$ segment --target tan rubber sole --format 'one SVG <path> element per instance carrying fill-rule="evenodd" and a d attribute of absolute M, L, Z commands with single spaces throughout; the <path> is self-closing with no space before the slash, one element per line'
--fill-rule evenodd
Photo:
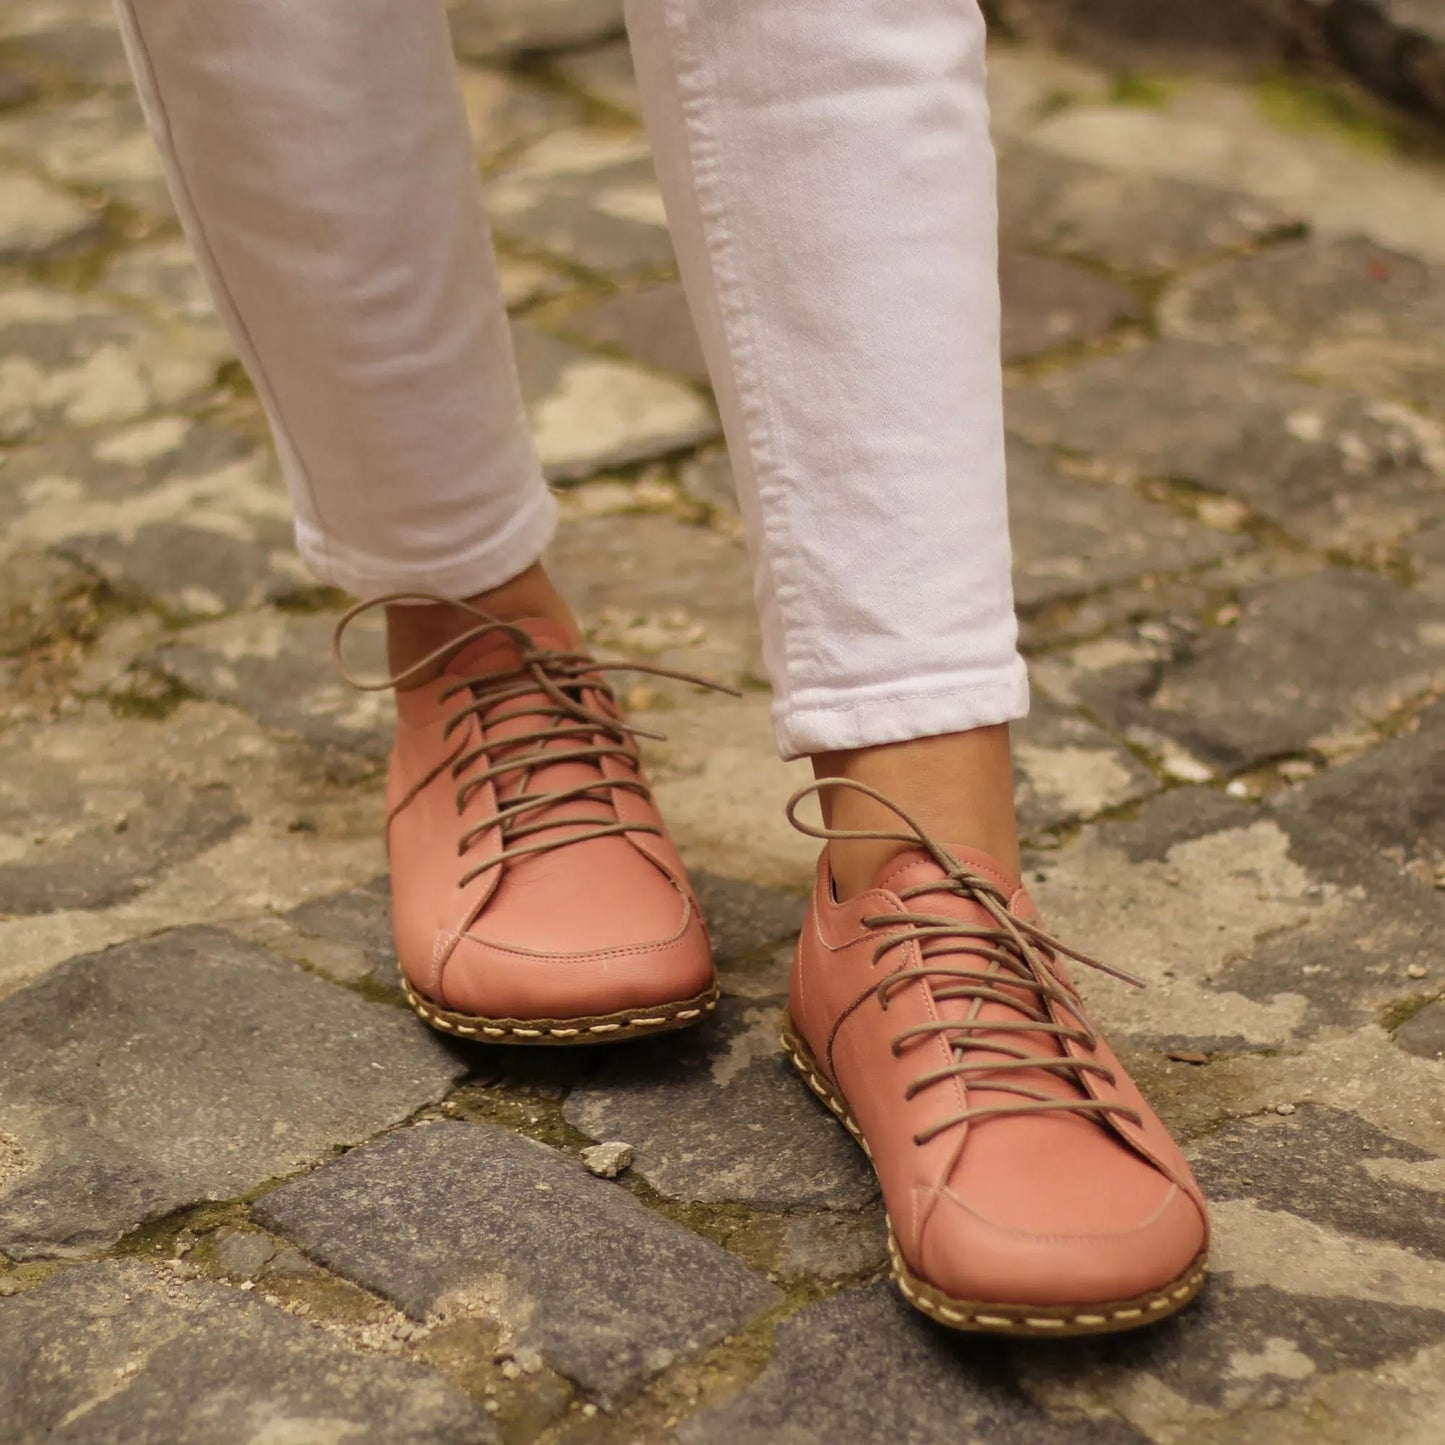
<path fill-rule="evenodd" d="M 559 1019 L 490 1018 L 446 1010 L 422 996 L 403 978 L 406 997 L 414 1011 L 432 1028 L 456 1036 L 482 1041 L 516 1045 L 561 1047 L 622 1042 L 684 1029 L 698 1024 L 716 1009 L 720 992 L 716 983 L 697 996 L 665 1005 L 627 1010 L 601 1015 Z"/>
<path fill-rule="evenodd" d="M 964 1332 L 1036 1337 L 1061 1337 L 1118 1333 L 1163 1320 L 1183 1309 L 1198 1293 L 1207 1277 L 1207 1252 L 1201 1252 L 1181 1275 L 1156 1291 L 1130 1299 L 1063 1306 L 1018 1305 L 958 1299 L 925 1282 L 909 1269 L 896 1240 L 889 1220 L 888 1249 L 892 1275 L 908 1303 L 946 1327 Z M 786 1015 L 781 1044 L 810 1088 L 844 1126 L 871 1161 L 871 1151 L 842 1094 L 823 1075 L 809 1049 Z"/>

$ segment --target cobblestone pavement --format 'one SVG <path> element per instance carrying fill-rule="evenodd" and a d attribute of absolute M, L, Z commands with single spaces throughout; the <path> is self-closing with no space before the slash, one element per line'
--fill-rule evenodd
<path fill-rule="evenodd" d="M 715 1026 L 655 1047 L 546 1059 L 448 1044 L 402 1008 L 387 932 L 377 809 L 388 704 L 346 692 L 325 659 L 336 598 L 301 573 L 257 408 L 196 283 L 101 0 L 21 0 L 0 18 L 0 1145 L 0 1436 L 13 1441 L 925 1442 L 1437 1442 L 1445 1405 L 1445 620 L 1445 187 L 1429 156 L 1345 125 L 1283 125 L 1278 94 L 1220 81 L 1127 82 L 1040 53 L 997 46 L 992 71 L 1000 150 L 1018 588 L 1039 696 L 1018 747 L 1031 880 L 1063 933 L 1147 976 L 1148 991 L 1096 988 L 1096 1005 L 1217 1201 L 1217 1275 L 1199 1305 L 1148 1334 L 1064 1347 L 953 1340 L 902 1309 L 884 1281 L 877 1191 L 855 1151 L 779 1062 L 775 1025 L 811 850 L 780 817 L 797 774 L 773 761 L 733 496 L 640 132 L 615 0 L 495 0 L 456 7 L 456 33 L 533 415 L 567 515 L 558 560 L 599 645 L 741 682 L 738 701 L 648 681 L 629 704 L 670 736 L 652 753 L 661 793 L 717 923 L 726 998 Z M 588 1173 L 582 1152 L 598 1140 L 629 1143 L 635 1159 L 615 1180 Z"/>

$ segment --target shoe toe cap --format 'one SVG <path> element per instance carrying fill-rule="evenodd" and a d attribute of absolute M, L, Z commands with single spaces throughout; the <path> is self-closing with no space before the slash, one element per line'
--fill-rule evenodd
<path fill-rule="evenodd" d="M 915 1271 L 927 1284 L 958 1300 L 1055 1307 L 1129 1301 L 1178 1283 L 1205 1248 L 1208 1230 L 1201 1210 L 1189 1194 L 1160 1175 L 1159 1194 L 1110 1228 L 1077 1233 L 1021 1230 L 977 1213 L 950 1191 L 941 1191 L 923 1226 Z"/>
<path fill-rule="evenodd" d="M 442 970 L 440 981 L 443 1006 L 460 1013 L 496 1019 L 575 1019 L 672 1004 L 699 996 L 711 986 L 714 976 L 707 934 L 695 908 L 690 908 L 681 928 L 673 937 L 596 950 L 543 953 L 528 951 L 474 933 L 464 934 L 456 943 Z"/>

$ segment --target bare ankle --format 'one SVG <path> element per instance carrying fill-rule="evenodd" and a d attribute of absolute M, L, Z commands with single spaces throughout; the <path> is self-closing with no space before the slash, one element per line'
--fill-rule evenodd
<path fill-rule="evenodd" d="M 1014 875 L 1020 866 L 1008 726 L 1001 725 L 964 732 L 813 756 L 814 776 L 849 778 L 872 786 L 907 810 L 939 842 L 982 849 Z M 875 840 L 842 840 L 829 843 L 830 861 L 839 897 L 848 898 L 871 888 L 886 863 L 905 849 L 905 844 Z M 898 817 L 860 792 L 839 787 L 821 794 L 825 821 L 831 829 L 900 832 Z"/>
<path fill-rule="evenodd" d="M 388 661 L 393 674 L 401 674 L 438 649 L 476 626 L 478 618 L 468 608 L 441 604 L 391 604 L 386 609 Z M 469 607 L 505 621 L 544 618 L 560 625 L 574 644 L 580 645 L 583 636 L 574 614 L 539 562 L 499 587 L 462 599 Z M 408 678 L 404 688 L 417 687 L 439 674 L 445 660 L 440 658 L 435 665 Z"/>

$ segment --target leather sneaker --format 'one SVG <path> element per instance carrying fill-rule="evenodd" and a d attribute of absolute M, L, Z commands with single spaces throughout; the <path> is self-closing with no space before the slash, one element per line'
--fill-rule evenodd
<path fill-rule="evenodd" d="M 1122 1331 L 1168 1317 L 1199 1291 L 1205 1277 L 1208 1225 L 1204 1200 L 1181 1153 L 1101 1037 L 1061 960 L 1064 955 L 1134 983 L 1139 981 L 1068 948 L 1039 929 L 1035 907 L 1021 883 L 980 850 L 937 844 L 909 815 L 873 790 L 846 780 L 828 780 L 801 790 L 787 807 L 793 825 L 813 837 L 864 836 L 908 845 L 884 868 L 870 892 L 838 902 L 825 848 L 796 956 L 783 1042 L 802 1075 L 868 1154 L 879 1177 L 889 1221 L 891 1269 L 907 1300 L 929 1316 L 957 1330 L 1054 1337 Z M 843 835 L 799 821 L 795 810 L 804 796 L 830 786 L 857 787 L 898 813 L 908 831 Z"/>
<path fill-rule="evenodd" d="M 341 638 L 355 617 L 396 597 L 360 604 L 341 618 L 335 639 L 338 662 L 353 685 L 376 689 L 395 686 L 434 662 L 445 662 L 440 677 L 396 692 L 397 731 L 387 775 L 387 830 L 395 940 L 407 998 L 427 1024 L 457 1036 L 517 1044 L 572 1045 L 626 1040 L 694 1025 L 714 1010 L 718 996 L 707 930 L 680 858 L 662 822 L 637 753 L 638 730 L 627 724 L 602 670 L 623 664 L 598 664 L 547 619 L 503 622 L 454 602 L 477 618 L 475 626 L 404 675 L 370 683 L 356 679 L 341 663 Z M 444 601 L 406 593 L 407 600 Z"/>

